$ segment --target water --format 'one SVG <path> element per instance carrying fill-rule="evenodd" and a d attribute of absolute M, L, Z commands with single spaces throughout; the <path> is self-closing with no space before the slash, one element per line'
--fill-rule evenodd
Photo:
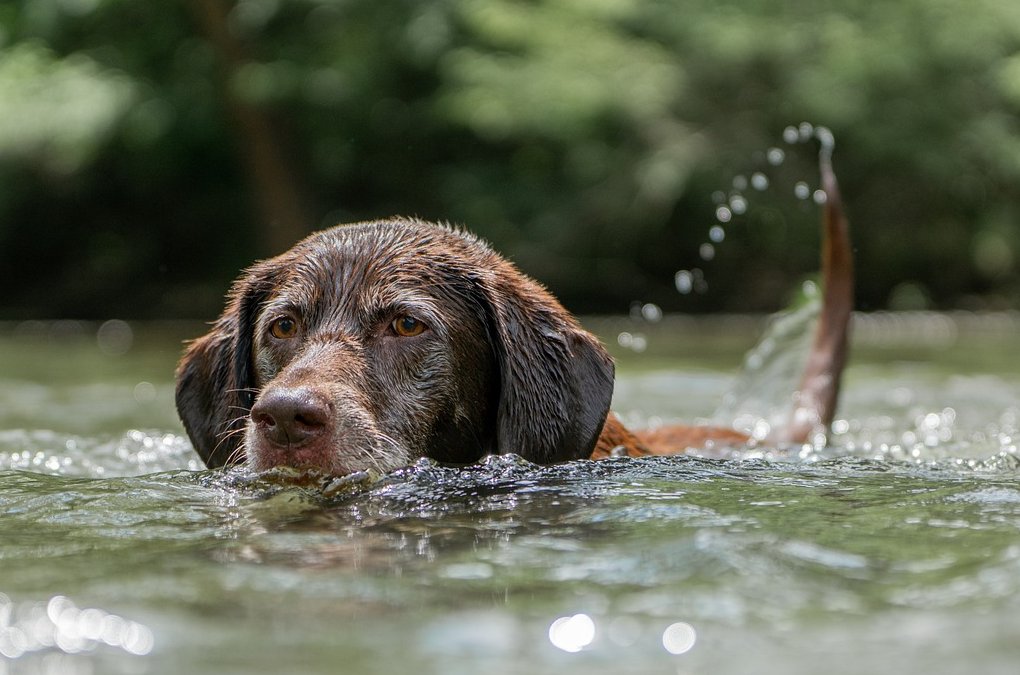
<path fill-rule="evenodd" d="M 126 342 L 120 325 L 116 350 L 95 340 L 99 326 L 68 324 L 0 328 L 0 673 L 529 673 L 1015 673 L 1020 652 L 1020 471 L 1018 464 L 1020 366 L 1013 355 L 1020 318 L 893 314 L 857 320 L 857 346 L 836 435 L 828 446 L 753 449 L 721 458 L 623 459 L 540 468 L 509 456 L 466 468 L 445 468 L 424 462 L 386 477 L 335 484 L 254 476 L 243 470 L 201 472 L 174 416 L 170 378 L 178 340 L 201 327 L 164 325 L 134 328 Z M 625 331 L 648 335 L 644 354 L 622 349 L 616 409 L 636 424 L 716 415 L 760 321 L 737 318 L 696 321 L 667 316 L 653 323 L 625 319 L 588 322 L 608 339 Z"/>

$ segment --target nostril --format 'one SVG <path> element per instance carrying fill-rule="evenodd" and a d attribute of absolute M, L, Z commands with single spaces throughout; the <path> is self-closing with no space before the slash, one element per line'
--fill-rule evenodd
<path fill-rule="evenodd" d="M 300 445 L 321 434 L 330 423 L 332 409 L 327 399 L 319 393 L 307 387 L 296 388 L 274 388 L 264 391 L 251 410 L 251 419 L 260 434 L 270 442 L 279 446 Z"/>
<path fill-rule="evenodd" d="M 318 404 L 318 402 L 310 402 L 310 405 L 305 406 L 294 416 L 294 420 L 298 423 L 307 426 L 325 426 L 329 421 L 329 412 L 327 407 Z"/>
<path fill-rule="evenodd" d="M 252 421 L 258 426 L 263 427 L 271 427 L 276 426 L 276 420 L 271 414 L 261 411 L 257 412 L 253 409 L 251 416 Z"/>

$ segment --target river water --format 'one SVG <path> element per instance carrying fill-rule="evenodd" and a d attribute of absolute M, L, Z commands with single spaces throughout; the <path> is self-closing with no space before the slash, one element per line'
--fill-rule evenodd
<path fill-rule="evenodd" d="M 1015 355 L 1020 318 L 1010 315 L 914 315 L 857 317 L 854 352 L 839 418 L 829 443 L 779 449 L 762 446 L 717 457 L 626 459 L 538 467 L 508 456 L 459 469 L 423 462 L 380 479 L 322 485 L 234 471 L 203 471 L 174 416 L 171 379 L 180 339 L 202 328 L 169 324 L 30 323 L 0 326 L 0 673 L 706 673 L 1017 673 L 1020 656 L 1020 363 Z M 622 319 L 590 322 L 620 357 L 616 409 L 634 425 L 730 416 L 747 425 L 791 375 L 756 370 L 775 345 L 751 353 L 751 372 L 737 377 L 737 367 L 762 325 L 755 319 L 667 319 L 651 324 Z"/>

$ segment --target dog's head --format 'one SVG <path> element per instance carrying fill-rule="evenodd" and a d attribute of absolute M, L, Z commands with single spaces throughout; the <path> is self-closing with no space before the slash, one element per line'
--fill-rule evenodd
<path fill-rule="evenodd" d="M 601 345 L 544 289 L 471 235 L 443 226 L 409 219 L 341 226 L 312 235 L 281 256 L 255 264 L 234 283 L 225 312 L 206 335 L 190 344 L 177 370 L 177 408 L 194 446 L 209 467 L 245 460 L 258 470 L 280 465 L 313 468 L 337 474 L 367 469 L 387 471 L 424 456 L 447 462 L 468 463 L 490 453 L 515 453 L 541 464 L 589 456 L 608 413 L 613 385 L 613 364 Z"/>

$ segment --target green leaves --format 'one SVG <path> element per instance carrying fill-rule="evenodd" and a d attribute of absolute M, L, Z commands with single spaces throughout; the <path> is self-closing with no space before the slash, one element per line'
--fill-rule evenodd
<path fill-rule="evenodd" d="M 61 174 L 73 173 L 85 166 L 116 129 L 134 98 L 134 85 L 126 75 L 100 65 L 86 55 L 78 54 L 61 59 L 39 41 L 24 41 L 0 50 L 0 160 L 22 160 Z"/>

